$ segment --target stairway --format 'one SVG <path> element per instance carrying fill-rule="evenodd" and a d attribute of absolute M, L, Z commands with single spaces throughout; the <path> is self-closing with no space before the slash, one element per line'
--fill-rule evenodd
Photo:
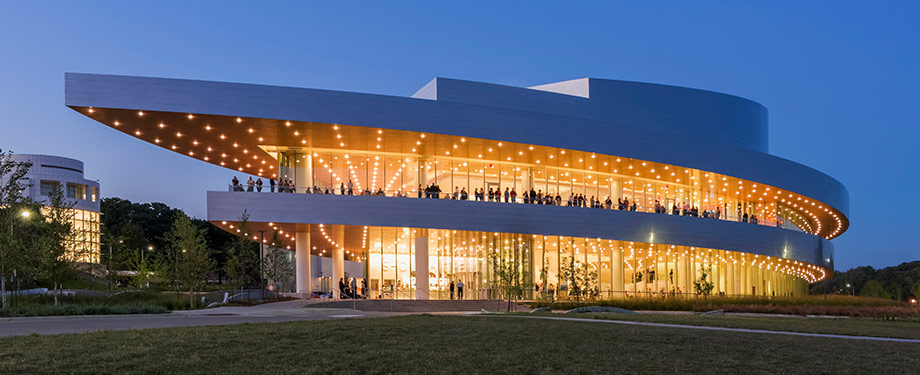
<path fill-rule="evenodd" d="M 336 308 L 353 309 L 364 311 L 420 312 L 479 312 L 483 310 L 494 312 L 498 311 L 503 312 L 508 310 L 508 301 L 502 301 L 500 305 L 498 300 L 340 300 L 334 301 L 308 303 L 305 307 L 310 308 Z M 522 304 L 512 304 L 511 311 L 528 312 L 532 309 Z"/>

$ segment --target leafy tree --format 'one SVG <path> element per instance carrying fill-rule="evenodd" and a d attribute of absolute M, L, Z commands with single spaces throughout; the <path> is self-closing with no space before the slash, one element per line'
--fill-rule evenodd
<path fill-rule="evenodd" d="M 714 287 L 714 283 L 711 281 L 710 276 L 712 272 L 711 266 L 704 266 L 700 268 L 701 275 L 699 279 L 694 281 L 694 287 L 697 294 L 704 295 L 709 295 Z"/>
<path fill-rule="evenodd" d="M 583 262 L 576 260 L 574 256 L 563 256 L 560 260 L 560 272 L 564 279 L 569 296 L 574 296 L 577 302 L 584 298 L 595 296 L 598 294 L 597 289 L 597 272 L 588 270 L 587 264 Z"/>
<path fill-rule="evenodd" d="M 151 274 L 153 271 L 149 257 L 143 257 L 140 249 L 134 251 L 134 255 L 130 263 L 130 268 L 137 272 L 135 277 L 131 279 L 131 284 L 134 288 L 141 289 L 149 285 L 151 278 Z"/>
<path fill-rule="evenodd" d="M 32 166 L 30 162 L 19 162 L 12 160 L 12 153 L 0 151 L 0 193 L 0 298 L 3 309 L 7 306 L 6 283 L 14 272 L 22 272 L 35 258 L 31 252 L 34 248 L 27 245 L 24 236 L 17 235 L 17 228 L 20 232 L 27 223 L 21 213 L 28 209 L 33 209 L 34 205 L 22 197 L 23 184 L 22 180 Z"/>
<path fill-rule="evenodd" d="M 19 202 L 23 200 L 22 193 L 24 186 L 22 180 L 31 168 L 31 162 L 25 161 L 14 161 L 12 158 L 13 152 L 4 152 L 0 148 L 0 183 L 0 205 L 7 205 Z"/>
<path fill-rule="evenodd" d="M 182 225 L 187 225 L 191 228 L 194 228 L 197 233 L 197 237 L 194 246 L 183 250 L 179 267 L 179 277 L 183 284 L 189 289 L 190 295 L 190 305 L 194 307 L 194 301 L 191 296 L 200 295 L 201 290 L 206 282 L 208 276 L 214 269 L 214 264 L 204 238 L 204 231 L 196 228 L 192 225 L 187 216 L 182 215 L 177 217 L 177 222 L 182 222 Z"/>
<path fill-rule="evenodd" d="M 190 218 L 181 212 L 176 215 L 170 231 L 166 234 L 165 239 L 168 245 L 167 250 L 168 256 L 174 260 L 172 269 L 160 270 L 166 272 L 177 288 L 181 285 L 187 286 L 190 293 L 190 304 L 194 304 L 193 295 L 200 291 L 208 274 L 213 270 L 213 265 L 204 236 L 204 231 L 193 225 Z"/>
<path fill-rule="evenodd" d="M 251 239 L 251 233 L 248 224 L 249 214 L 245 210 L 239 220 L 239 226 L 233 229 L 237 231 L 235 239 L 228 243 L 226 249 L 228 258 L 225 264 L 224 269 L 234 286 L 242 288 L 253 280 L 258 279 L 259 275 L 258 256 L 258 248 Z"/>
<path fill-rule="evenodd" d="M 75 246 L 77 234 L 73 227 L 74 212 L 73 208 L 74 204 L 66 202 L 62 188 L 58 188 L 50 193 L 44 222 L 34 224 L 43 226 L 43 236 L 34 244 L 40 252 L 40 260 L 43 278 L 50 280 L 55 291 L 54 297 L 55 305 L 59 304 L 57 291 L 60 287 L 62 282 L 75 278 L 78 271 L 76 267 L 77 262 L 84 260 L 90 250 L 86 248 Z M 67 244 L 71 245 L 69 250 Z"/>
<path fill-rule="evenodd" d="M 281 249 L 283 242 L 278 232 L 274 231 L 268 248 L 264 258 L 264 277 L 274 282 L 280 282 L 283 290 L 284 283 L 293 275 L 293 265 L 289 258 L 288 253 Z"/>
<path fill-rule="evenodd" d="M 864 297 L 879 298 L 891 298 L 890 294 L 886 291 L 880 282 L 876 280 L 868 280 L 859 291 L 859 295 Z"/>

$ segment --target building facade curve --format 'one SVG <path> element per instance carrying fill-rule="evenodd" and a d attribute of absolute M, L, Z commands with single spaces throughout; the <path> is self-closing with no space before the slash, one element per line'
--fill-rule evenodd
<path fill-rule="evenodd" d="M 298 269 L 310 269 L 310 254 L 333 257 L 332 285 L 346 278 L 340 259 L 363 263 L 362 285 L 361 295 L 371 298 L 457 298 L 457 284 L 463 281 L 471 298 L 496 298 L 509 290 L 502 283 L 514 283 L 523 298 L 618 297 L 646 294 L 796 295 L 806 292 L 807 284 L 827 277 L 833 269 L 833 239 L 848 229 L 848 192 L 838 181 L 809 167 L 767 154 L 767 108 L 747 99 L 709 91 L 654 84 L 585 78 L 527 88 L 436 78 L 409 97 L 218 82 L 68 73 L 65 77 L 65 104 L 85 116 L 139 139 L 233 171 L 241 177 L 224 188 L 208 193 L 208 219 L 230 232 L 239 233 L 241 212 L 251 215 L 244 231 L 255 227 L 278 232 L 297 259 Z M 298 293 L 314 290 L 317 282 L 298 270 Z"/>

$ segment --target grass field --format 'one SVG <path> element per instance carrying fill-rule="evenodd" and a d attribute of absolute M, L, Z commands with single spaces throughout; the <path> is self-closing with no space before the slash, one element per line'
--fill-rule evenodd
<path fill-rule="evenodd" d="M 26 336 L 0 339 L 0 373 L 40 374 L 45 373 L 187 374 L 418 373 L 684 373 L 743 373 L 747 374 L 800 373 L 916 373 L 920 367 L 920 344 L 880 342 L 616 325 L 610 324 L 493 317 L 431 316 L 408 316 L 387 318 L 163 329 L 48 336 Z"/>

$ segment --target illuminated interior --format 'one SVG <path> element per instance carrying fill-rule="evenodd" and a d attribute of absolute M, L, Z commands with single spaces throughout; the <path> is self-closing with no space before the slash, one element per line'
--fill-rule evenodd
<path fill-rule="evenodd" d="M 495 270 L 497 264 L 512 264 L 518 271 L 513 280 L 521 285 L 528 285 L 523 298 L 539 298 L 553 294 L 557 298 L 568 298 L 563 274 L 566 263 L 573 264 L 594 280 L 588 283 L 594 296 L 602 298 L 696 294 L 693 283 L 706 270 L 713 285 L 713 294 L 726 295 L 792 296 L 807 294 L 807 284 L 826 278 L 825 270 L 815 265 L 788 259 L 725 250 L 594 238 L 394 227 L 326 225 L 311 225 L 312 255 L 328 256 L 334 248 L 344 247 L 345 259 L 364 263 L 371 298 L 387 298 L 408 299 L 415 295 L 415 239 L 421 236 L 428 239 L 429 294 L 431 299 L 449 299 L 449 283 L 463 281 L 467 289 L 467 298 L 486 299 L 498 298 L 499 288 Z M 258 229 L 274 229 L 287 238 L 291 238 L 295 226 L 270 223 L 268 228 L 253 223 L 250 233 Z M 231 232 L 238 231 L 238 222 L 220 222 L 220 226 Z"/>
<path fill-rule="evenodd" d="M 421 198 L 420 190 L 434 184 L 440 187 L 439 199 L 458 199 L 464 191 L 470 200 L 476 200 L 474 191 L 499 191 L 498 200 L 505 203 L 505 191 L 517 193 L 513 203 L 525 203 L 524 192 L 538 193 L 541 204 L 569 205 L 570 196 L 579 195 L 605 209 L 624 209 L 619 203 L 627 200 L 626 209 L 645 214 L 660 214 L 732 221 L 799 231 L 831 239 L 840 235 L 849 225 L 847 218 L 838 210 L 812 198 L 774 186 L 694 168 L 584 151 L 450 135 L 337 124 L 124 109 L 73 107 L 81 113 L 126 134 L 195 159 L 237 171 L 245 189 L 249 175 L 264 179 L 261 192 L 270 192 L 268 178 L 292 184 L 295 193 L 364 194 Z M 531 286 L 528 299 L 551 293 L 562 297 L 565 283 L 560 273 L 566 260 L 596 274 L 596 296 L 692 294 L 692 284 L 707 268 L 718 295 L 796 295 L 806 293 L 807 284 L 826 278 L 829 271 L 816 265 L 788 259 L 727 250 L 599 239 L 393 227 L 361 227 L 263 223 L 249 223 L 251 230 L 278 230 L 288 251 L 294 247 L 294 232 L 307 230 L 313 240 L 310 251 L 314 255 L 331 256 L 334 249 L 343 249 L 345 259 L 364 263 L 369 289 L 379 298 L 411 298 L 414 294 L 415 262 L 413 244 L 420 230 L 429 233 L 429 279 L 432 298 L 443 298 L 449 280 L 464 280 L 477 298 L 495 298 L 494 266 L 513 261 L 520 270 L 517 281 Z M 237 222 L 214 222 L 234 234 L 241 231 Z M 832 249 L 826 262 L 832 263 Z"/>

